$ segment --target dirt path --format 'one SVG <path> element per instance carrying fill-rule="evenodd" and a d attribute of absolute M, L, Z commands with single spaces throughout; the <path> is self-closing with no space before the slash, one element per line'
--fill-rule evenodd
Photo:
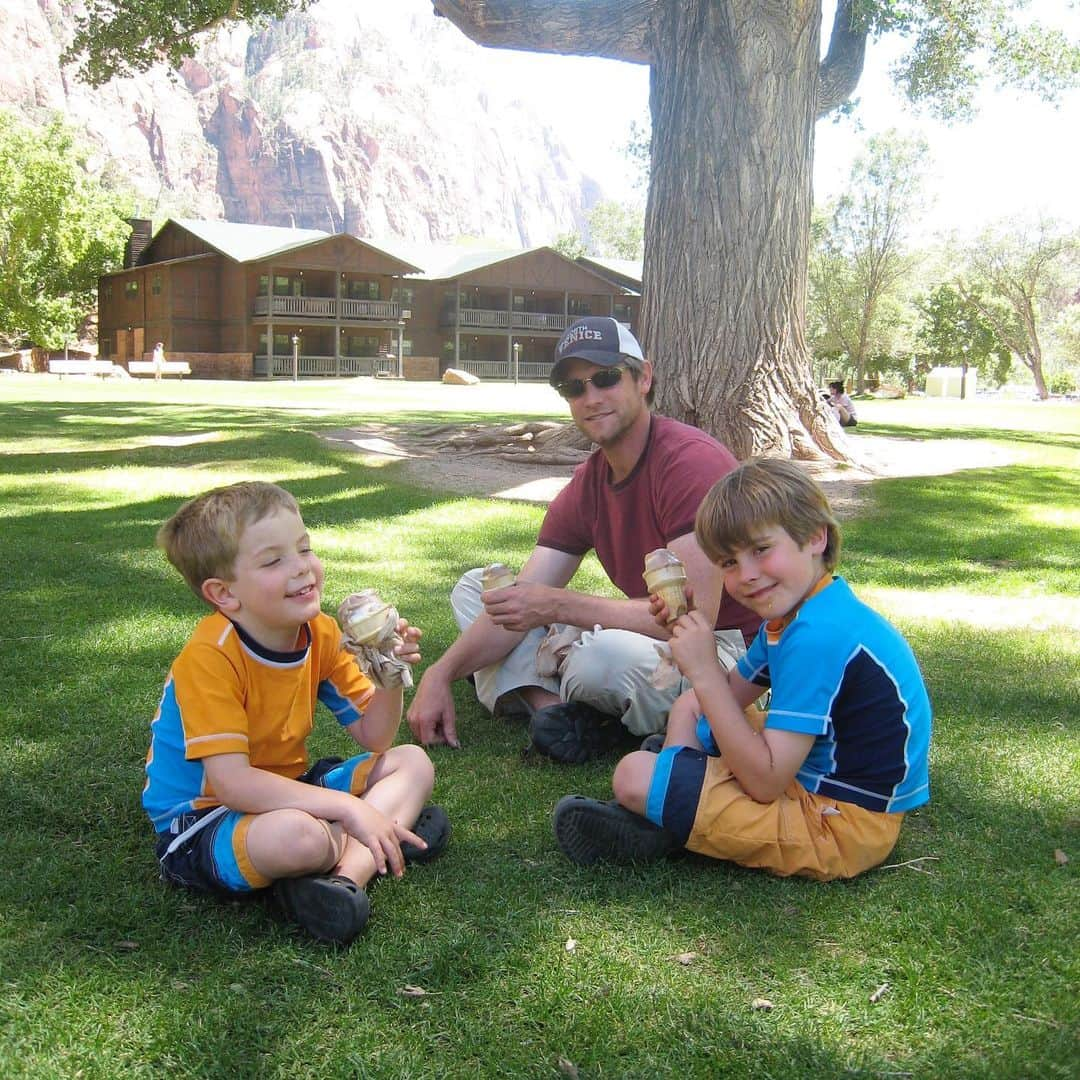
<path fill-rule="evenodd" d="M 549 453 L 541 446 L 529 446 L 528 434 L 506 435 L 511 429 L 470 425 L 463 427 L 407 427 L 370 423 L 362 427 L 342 429 L 323 435 L 332 444 L 384 461 L 391 459 L 402 461 L 402 478 L 418 486 L 457 493 L 546 504 L 567 483 L 577 462 L 585 457 L 588 451 L 563 450 Z M 1006 465 L 1018 459 L 1021 454 L 986 441 L 964 439 L 928 441 L 858 434 L 853 440 L 861 456 L 861 468 L 808 463 L 807 467 L 824 488 L 839 517 L 850 517 L 865 500 L 867 482 L 884 477 L 939 475 L 968 469 Z M 533 426 L 542 429 L 545 425 L 513 425 L 513 429 Z"/>

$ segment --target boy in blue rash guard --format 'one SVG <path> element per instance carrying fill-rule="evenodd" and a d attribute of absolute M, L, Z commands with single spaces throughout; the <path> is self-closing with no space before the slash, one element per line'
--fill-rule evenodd
<path fill-rule="evenodd" d="M 710 629 L 694 610 L 674 622 L 670 644 L 675 662 L 693 687 L 674 703 L 660 754 L 638 751 L 620 760 L 613 779 L 614 804 L 569 795 L 556 806 L 554 826 L 561 848 L 573 861 L 586 865 L 602 859 L 624 863 L 659 857 L 678 847 L 782 875 L 800 875 L 822 880 L 852 877 L 882 862 L 894 847 L 905 812 L 929 800 L 928 754 L 932 711 L 918 665 L 906 641 L 892 625 L 856 598 L 845 581 L 833 574 L 840 548 L 839 530 L 822 490 L 793 462 L 765 458 L 751 460 L 716 483 L 700 506 L 694 529 L 701 548 L 722 571 L 725 591 L 766 619 L 748 651 L 729 675 L 718 665 Z M 767 689 L 772 691 L 762 728 L 756 728 L 743 711 Z M 663 625 L 668 611 L 654 596 L 651 610 Z"/>
<path fill-rule="evenodd" d="M 231 896 L 271 886 L 284 915 L 318 939 L 344 945 L 365 927 L 370 909 L 364 885 L 379 873 L 402 877 L 406 863 L 429 861 L 445 847 L 451 827 L 442 808 L 424 805 L 433 788 L 434 768 L 422 747 L 393 744 L 401 719 L 402 689 L 376 688 L 344 649 L 337 622 L 320 610 L 324 574 L 292 495 L 274 484 L 247 481 L 207 492 L 183 505 L 160 529 L 157 540 L 194 592 L 216 610 L 202 620 L 172 666 L 152 729 L 142 802 L 155 827 L 162 879 L 172 884 Z M 349 735 L 367 751 L 345 761 L 327 758 L 310 767 L 306 748 L 317 701 L 323 701 Z M 420 631 L 399 620 L 397 655 L 411 665 L 418 660 Z"/>

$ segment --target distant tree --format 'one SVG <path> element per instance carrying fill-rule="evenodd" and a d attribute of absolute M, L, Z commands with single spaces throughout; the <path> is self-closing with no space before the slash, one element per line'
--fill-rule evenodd
<path fill-rule="evenodd" d="M 550 246 L 568 259 L 573 260 L 586 255 L 586 246 L 584 241 L 578 233 L 568 232 L 558 235 Z"/>
<path fill-rule="evenodd" d="M 633 184 L 635 188 L 644 193 L 648 192 L 651 148 L 651 129 L 647 117 L 643 123 L 631 122 L 628 141 L 623 149 L 634 174 Z"/>
<path fill-rule="evenodd" d="M 121 200 L 89 178 L 70 134 L 56 118 L 41 129 L 30 129 L 8 113 L 0 112 L 0 289 L 0 341 L 9 347 L 30 343 L 50 348 L 62 347 L 94 306 L 98 276 L 108 269 L 119 266 L 128 229 Z"/>
<path fill-rule="evenodd" d="M 1012 364 L 1012 355 L 1009 346 L 1000 339 L 994 327 L 974 301 L 965 297 L 956 287 L 948 283 L 941 283 L 918 304 L 924 319 L 918 330 L 918 349 L 927 366 L 970 366 L 977 370 L 981 378 L 1000 387 L 1007 380 Z"/>
<path fill-rule="evenodd" d="M 631 204 L 611 201 L 604 201 L 596 205 L 587 215 L 589 239 L 589 254 L 628 260 L 640 259 L 643 253 L 644 233 L 644 213 L 642 209 Z"/>
<path fill-rule="evenodd" d="M 731 0 L 433 0 L 433 6 L 473 40 L 488 46 L 606 57 L 650 65 L 652 130 L 642 306 L 643 345 L 660 372 L 657 401 L 661 411 L 699 425 L 725 439 L 740 457 L 757 452 L 845 455 L 838 430 L 815 390 L 803 329 L 815 120 L 845 105 L 861 78 L 867 41 L 892 31 L 912 44 L 894 68 L 911 101 L 930 103 L 944 116 L 970 113 L 974 90 L 986 73 L 1051 96 L 1079 80 L 1080 52 L 1059 33 L 1013 18 L 1026 0 L 837 0 L 827 55 L 821 56 L 822 0 L 795 3 Z M 286 0 L 213 0 L 171 4 L 139 0 L 89 0 L 69 55 L 81 60 L 86 76 L 99 83 L 126 67 L 146 67 L 160 56 L 174 63 L 191 52 L 191 34 L 225 19 L 282 14 Z"/>
<path fill-rule="evenodd" d="M 1058 352 L 1058 357 L 1061 364 L 1067 367 L 1080 367 L 1080 295 L 1076 295 L 1067 307 L 1063 310 L 1052 328 Z"/>
<path fill-rule="evenodd" d="M 1034 225 L 1015 224 L 988 230 L 969 247 L 966 255 L 967 269 L 957 286 L 963 297 L 976 307 L 1000 339 L 1032 374 L 1039 397 L 1046 400 L 1048 393 L 1043 368 L 1044 360 L 1042 334 L 1045 326 L 1072 303 L 1077 281 L 1077 257 L 1080 246 L 1077 235 L 1065 232 L 1055 223 L 1043 220 Z"/>
<path fill-rule="evenodd" d="M 894 132 L 868 140 L 866 150 L 852 166 L 845 194 L 836 202 L 831 214 L 817 219 L 813 231 L 816 241 L 809 263 L 809 326 L 817 330 L 818 340 L 811 339 L 812 347 L 846 354 L 854 375 L 855 388 L 862 391 L 871 358 L 892 355 L 894 338 L 903 321 L 903 286 L 915 262 L 905 247 L 905 236 L 922 206 L 922 178 L 928 149 L 922 141 L 902 139 Z"/>

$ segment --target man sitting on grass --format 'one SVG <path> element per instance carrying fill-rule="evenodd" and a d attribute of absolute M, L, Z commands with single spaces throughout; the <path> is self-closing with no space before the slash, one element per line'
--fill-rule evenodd
<path fill-rule="evenodd" d="M 377 873 L 402 877 L 406 863 L 430 861 L 447 845 L 450 829 L 444 810 L 425 804 L 434 783 L 434 769 L 422 747 L 392 744 L 401 720 L 402 689 L 376 689 L 344 649 L 338 624 L 320 610 L 324 574 L 292 495 L 274 484 L 247 481 L 211 491 L 183 505 L 159 530 L 158 543 L 195 593 L 213 607 L 174 662 L 151 731 L 143 803 L 157 831 L 161 876 L 165 882 L 222 895 L 242 895 L 271 886 L 284 915 L 319 940 L 347 944 L 366 926 L 370 907 L 364 887 Z M 366 752 L 348 759 L 326 758 L 309 767 L 306 748 L 318 699 Z M 420 631 L 400 620 L 397 656 L 411 664 L 417 662 Z"/>
<path fill-rule="evenodd" d="M 512 703 L 522 702 L 529 715 L 532 747 L 557 761 L 576 764 L 613 748 L 627 731 L 642 737 L 662 730 L 679 684 L 659 690 L 650 681 L 657 664 L 656 639 L 662 636 L 650 615 L 642 574 L 646 553 L 667 546 L 683 561 L 700 610 L 717 630 L 716 648 L 726 648 L 732 663 L 760 621 L 713 585 L 711 568 L 693 536 L 694 514 L 713 482 L 738 464 L 727 448 L 697 428 L 651 413 L 654 369 L 627 328 L 611 317 L 585 317 L 571 324 L 558 343 L 549 382 L 568 403 L 574 423 L 598 448 L 550 504 L 535 547 L 512 586 L 482 591 L 481 569 L 467 572 L 452 590 L 451 603 L 462 634 L 425 672 L 408 713 L 409 725 L 421 742 L 458 744 L 451 682 L 474 674 L 478 700 L 492 712 L 514 712 Z M 623 598 L 592 595 L 567 588 L 588 551 L 595 550 L 599 562 Z M 581 631 L 554 674 L 538 663 L 538 651 L 553 623 Z"/>
<path fill-rule="evenodd" d="M 553 814 L 556 838 L 568 857 L 583 866 L 604 859 L 623 863 L 659 857 L 679 848 L 784 875 L 800 875 L 823 880 L 852 877 L 883 861 L 895 845 L 904 813 L 929 799 L 927 759 L 932 711 L 917 663 L 903 636 L 882 617 L 857 600 L 844 580 L 833 575 L 840 549 L 840 532 L 822 491 L 794 462 L 754 458 L 718 482 L 702 503 L 694 529 L 702 548 L 720 569 L 725 590 L 766 620 L 748 651 L 729 674 L 717 663 L 709 622 L 694 610 L 675 621 L 670 642 L 675 662 L 693 687 L 674 704 L 660 754 L 638 751 L 621 759 L 613 776 L 614 804 L 568 795 Z M 772 690 L 763 730 L 754 729 L 743 710 L 767 689 Z M 666 619 L 667 607 L 655 596 L 651 605 L 659 623 Z"/>

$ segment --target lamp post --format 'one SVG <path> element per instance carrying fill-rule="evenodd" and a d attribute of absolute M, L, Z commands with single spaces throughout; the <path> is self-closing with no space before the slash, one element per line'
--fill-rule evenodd
<path fill-rule="evenodd" d="M 514 342 L 513 346 L 514 366 L 514 371 L 513 375 L 514 379 L 514 385 L 517 386 L 519 379 L 519 371 L 521 344 L 518 342 Z"/>
<path fill-rule="evenodd" d="M 398 339 L 397 362 L 397 379 L 403 379 L 403 335 L 406 321 L 402 318 L 398 320 Z"/>
<path fill-rule="evenodd" d="M 969 344 L 966 342 L 961 345 L 962 360 L 961 373 L 960 400 L 965 400 L 966 396 L 966 381 L 968 369 L 968 358 Z"/>
<path fill-rule="evenodd" d="M 300 339 L 298 334 L 292 335 L 293 357 L 293 381 L 298 382 L 298 371 L 299 345 Z"/>

